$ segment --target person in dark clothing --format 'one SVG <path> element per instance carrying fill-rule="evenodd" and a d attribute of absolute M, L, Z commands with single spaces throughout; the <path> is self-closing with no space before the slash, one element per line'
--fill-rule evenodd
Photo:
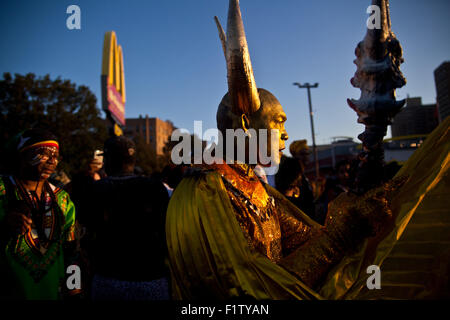
<path fill-rule="evenodd" d="M 171 163 L 167 165 L 166 165 L 163 170 L 161 175 L 162 177 L 162 181 L 167 190 L 169 194 L 169 198 L 171 196 L 173 191 L 181 181 L 183 179 L 184 173 L 188 168 L 187 166 L 183 165 L 175 165 Z"/>
<path fill-rule="evenodd" d="M 70 194 L 71 198 L 77 209 L 76 233 L 78 236 L 79 242 L 80 260 L 82 272 L 82 283 L 86 293 L 85 297 L 89 296 L 91 282 L 92 280 L 92 267 L 91 263 L 94 253 L 92 249 L 95 238 L 95 234 L 88 228 L 90 209 L 92 205 L 91 195 L 94 182 L 106 177 L 103 167 L 103 150 L 92 150 L 92 157 L 86 167 L 82 170 L 74 175 L 71 181 L 65 187 Z"/>
<path fill-rule="evenodd" d="M 338 162 L 335 169 L 335 175 L 327 179 L 327 183 L 325 189 L 327 196 L 328 202 L 330 202 L 336 198 L 340 193 L 344 192 L 348 192 L 350 187 L 350 162 L 346 160 L 341 160 L 343 161 Z"/>
<path fill-rule="evenodd" d="M 165 237 L 165 215 L 169 199 L 168 194 L 162 182 L 149 177 L 134 175 L 134 169 L 136 157 L 136 149 L 134 143 L 129 139 L 122 136 L 110 138 L 106 142 L 104 148 L 104 165 L 107 177 L 94 183 L 92 191 L 92 211 L 88 214 L 91 220 L 89 227 L 97 234 L 94 249 L 94 275 L 91 294 L 92 299 L 99 300 L 119 299 L 130 300 L 154 300 L 169 299 L 168 271 L 165 262 L 167 251 Z"/>
<path fill-rule="evenodd" d="M 298 180 L 299 195 L 293 199 L 291 201 L 297 205 L 300 209 L 314 220 L 318 221 L 315 214 L 316 209 L 315 207 L 314 194 L 312 186 L 309 180 L 305 174 L 305 169 L 309 163 L 309 159 L 310 153 L 307 143 L 307 141 L 303 139 L 304 140 L 297 140 L 292 142 L 289 147 L 289 151 L 293 157 L 298 163 L 295 167 L 297 167 L 300 172 L 300 176 Z M 293 162 L 293 159 L 287 162 Z M 294 164 L 290 164 L 291 168 Z"/>
<path fill-rule="evenodd" d="M 303 174 L 303 169 L 299 161 L 294 158 L 283 156 L 280 163 L 279 169 L 275 177 L 276 188 L 293 203 L 312 219 L 315 219 L 314 212 L 314 200 L 312 191 L 306 179 Z"/>
<path fill-rule="evenodd" d="M 341 160 L 336 164 L 333 176 L 328 177 L 326 181 L 324 190 L 318 200 L 318 205 L 317 214 L 319 222 L 325 221 L 326 213 L 327 215 L 328 204 L 332 201 L 343 192 L 348 192 L 351 188 L 352 177 L 352 173 L 351 162 L 347 160 Z"/>
<path fill-rule="evenodd" d="M 73 176 L 72 180 L 69 185 L 70 195 L 77 208 L 77 216 L 80 223 L 84 225 L 87 218 L 86 215 L 91 204 L 89 196 L 94 182 L 106 177 L 106 174 L 103 168 L 103 151 L 99 150 L 95 150 L 91 159 L 87 167 Z"/>

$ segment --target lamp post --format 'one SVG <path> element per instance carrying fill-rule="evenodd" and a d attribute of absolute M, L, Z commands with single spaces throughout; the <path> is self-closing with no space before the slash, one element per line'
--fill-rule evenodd
<path fill-rule="evenodd" d="M 292 85 L 297 86 L 300 88 L 305 88 L 307 89 L 308 97 L 309 108 L 311 127 L 312 134 L 313 150 L 313 154 L 315 166 L 315 169 L 316 181 L 319 177 L 319 166 L 317 153 L 317 149 L 315 141 L 315 135 L 313 117 L 310 89 L 313 88 L 318 88 L 318 82 L 313 85 L 312 85 L 308 83 L 302 84 L 296 82 Z"/>

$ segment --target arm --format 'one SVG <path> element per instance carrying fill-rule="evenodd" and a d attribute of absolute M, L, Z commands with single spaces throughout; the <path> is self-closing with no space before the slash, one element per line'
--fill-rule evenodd
<path fill-rule="evenodd" d="M 63 211 L 65 218 L 65 223 L 62 234 L 64 238 L 63 246 L 64 262 L 64 267 L 66 271 L 67 267 L 71 265 L 76 265 L 80 267 L 82 274 L 84 270 L 81 265 L 80 257 L 79 244 L 78 240 L 76 236 L 76 232 L 75 207 L 68 194 L 64 192 L 60 196 L 58 200 L 58 204 Z M 68 288 L 64 285 L 63 295 L 66 299 L 71 297 L 78 296 L 82 293 L 83 288 L 79 289 L 68 290 Z"/>
<path fill-rule="evenodd" d="M 30 217 L 31 215 L 30 210 L 24 201 L 18 200 L 14 191 L 14 186 L 9 181 L 9 177 L 2 177 L 0 180 L 0 248 L 4 249 L 10 239 L 26 232 L 31 228 L 32 221 Z"/>
<path fill-rule="evenodd" d="M 392 215 L 390 207 L 390 199 L 392 199 L 393 191 L 403 182 L 395 181 L 370 192 L 361 197 L 349 193 L 343 194 L 330 204 L 329 211 L 324 227 L 315 229 L 311 234 L 310 239 L 280 262 L 284 267 L 299 277 L 312 288 L 317 288 L 331 269 L 346 255 L 354 252 L 365 239 L 378 234 L 392 221 Z"/>

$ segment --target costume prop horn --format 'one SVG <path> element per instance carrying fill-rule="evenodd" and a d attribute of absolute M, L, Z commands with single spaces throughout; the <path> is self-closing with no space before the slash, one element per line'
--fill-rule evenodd
<path fill-rule="evenodd" d="M 232 105 L 232 109 L 234 113 L 239 115 L 244 114 L 248 115 L 257 111 L 260 107 L 260 101 L 258 92 L 254 77 L 247 43 L 241 14 L 239 4 L 239 0 L 229 0 L 229 6 L 227 26 L 227 31 L 226 35 L 217 18 L 215 18 L 225 55 L 227 66 L 228 87 Z"/>
<path fill-rule="evenodd" d="M 214 17 L 219 34 L 219 37 L 221 41 L 224 54 L 226 60 L 226 53 L 227 41 L 225 32 L 223 29 L 217 16 Z"/>

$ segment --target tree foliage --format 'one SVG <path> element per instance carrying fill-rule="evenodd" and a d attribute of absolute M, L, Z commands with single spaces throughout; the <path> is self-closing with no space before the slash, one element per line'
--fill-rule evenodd
<path fill-rule="evenodd" d="M 49 75 L 38 77 L 31 73 L 24 75 L 15 74 L 14 78 L 8 73 L 4 73 L 3 78 L 0 82 L 0 142 L 2 146 L 10 139 L 22 131 L 34 127 L 42 127 L 47 129 L 58 137 L 60 145 L 60 152 L 63 158 L 60 164 L 60 168 L 67 172 L 70 176 L 85 168 L 92 157 L 94 149 L 101 148 L 107 136 L 107 130 L 105 122 L 100 116 L 100 110 L 96 107 L 97 99 L 87 86 L 78 86 L 70 81 L 61 79 L 51 80 Z M 0 159 L 4 164 L 5 156 Z"/>
<path fill-rule="evenodd" d="M 141 135 L 137 135 L 131 138 L 135 141 L 136 149 L 136 166 L 142 170 L 142 174 L 147 175 L 153 174 L 153 173 L 161 171 L 159 164 L 158 158 L 155 153 L 146 142 L 144 137 L 140 136 Z"/>

